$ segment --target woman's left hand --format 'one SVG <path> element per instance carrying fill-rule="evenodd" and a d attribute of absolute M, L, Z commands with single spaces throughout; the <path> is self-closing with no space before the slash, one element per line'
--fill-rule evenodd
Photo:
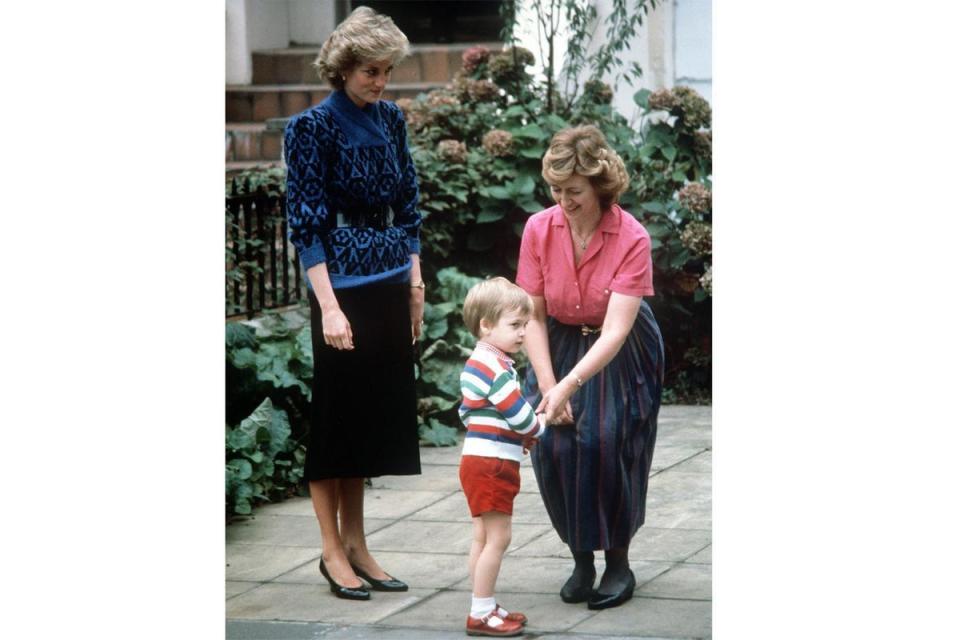
<path fill-rule="evenodd" d="M 410 315 L 412 335 L 412 341 L 415 345 L 422 332 L 425 295 L 424 289 L 416 287 L 410 287 Z"/>

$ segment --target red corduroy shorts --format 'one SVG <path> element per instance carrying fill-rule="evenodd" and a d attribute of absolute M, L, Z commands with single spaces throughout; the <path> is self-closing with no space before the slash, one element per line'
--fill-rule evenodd
<path fill-rule="evenodd" d="M 466 455 L 461 457 L 460 468 L 460 480 L 472 517 L 477 517 L 486 512 L 497 511 L 512 515 L 514 499 L 519 492 L 520 486 L 519 462 L 511 460 L 479 456 Z"/>

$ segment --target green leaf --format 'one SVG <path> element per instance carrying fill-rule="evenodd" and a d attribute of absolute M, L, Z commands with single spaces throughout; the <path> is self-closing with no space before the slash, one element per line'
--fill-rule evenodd
<path fill-rule="evenodd" d="M 546 133 L 538 124 L 532 122 L 520 128 L 511 129 L 510 132 L 514 137 L 531 139 L 542 140 L 548 137 Z"/>
<path fill-rule="evenodd" d="M 442 318 L 432 321 L 427 324 L 426 333 L 426 338 L 433 340 L 440 338 L 446 334 L 449 328 L 446 318 Z"/>
<path fill-rule="evenodd" d="M 476 222 L 479 224 L 495 222 L 503 218 L 505 214 L 505 210 L 487 209 L 483 209 L 477 216 Z"/>
<path fill-rule="evenodd" d="M 503 186 L 495 185 L 493 186 L 489 186 L 486 190 L 490 197 L 500 200 L 510 200 L 512 196 L 508 189 Z"/>
<path fill-rule="evenodd" d="M 642 146 L 637 152 L 637 156 L 642 158 L 644 157 L 648 157 L 657 151 L 659 147 L 656 145 L 651 143 L 647 143 Z"/>
<path fill-rule="evenodd" d="M 443 446 L 453 446 L 458 444 L 457 429 L 442 424 L 434 419 L 431 418 L 427 424 L 420 425 L 419 429 L 419 433 L 421 444 L 438 447 Z"/>
<path fill-rule="evenodd" d="M 673 180 L 680 182 L 684 182 L 686 179 L 686 175 L 684 171 L 678 169 L 673 172 L 672 175 Z"/>
<path fill-rule="evenodd" d="M 648 99 L 652 92 L 648 89 L 641 89 L 634 94 L 633 99 L 635 103 L 639 106 L 644 109 L 648 109 L 649 107 Z"/>
<path fill-rule="evenodd" d="M 545 152 L 545 150 L 538 147 L 531 147 L 529 148 L 520 149 L 518 153 L 521 157 L 535 159 L 541 159 Z"/>
<path fill-rule="evenodd" d="M 687 249 L 683 249 L 683 250 L 676 254 L 672 255 L 669 263 L 672 268 L 679 268 L 683 266 L 690 258 L 690 254 Z"/>
<path fill-rule="evenodd" d="M 237 349 L 245 347 L 254 348 L 256 344 L 255 332 L 252 328 L 238 322 L 226 323 L 225 331 L 226 337 L 226 345 L 228 349 Z"/>
<path fill-rule="evenodd" d="M 660 150 L 668 160 L 672 162 L 675 158 L 677 154 L 677 149 L 673 146 L 666 146 Z"/>
<path fill-rule="evenodd" d="M 510 183 L 509 183 L 508 188 L 514 196 L 528 195 L 532 194 L 536 186 L 533 178 L 529 175 L 522 175 Z"/>
<path fill-rule="evenodd" d="M 227 466 L 231 468 L 236 478 L 240 480 L 247 480 L 253 475 L 253 466 L 248 460 L 240 458 L 236 458 L 227 462 Z"/>

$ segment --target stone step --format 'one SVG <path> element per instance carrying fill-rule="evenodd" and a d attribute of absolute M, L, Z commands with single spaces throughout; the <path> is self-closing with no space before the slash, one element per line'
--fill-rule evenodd
<path fill-rule="evenodd" d="M 311 84 L 321 82 L 312 64 L 318 54 L 320 47 L 292 47 L 257 51 L 252 53 L 253 73 L 252 85 L 291 84 Z M 411 45 L 411 55 L 401 61 L 392 74 L 392 83 L 414 83 L 418 82 L 447 83 L 461 66 L 463 52 L 477 43 L 448 44 L 426 44 Z M 495 52 L 503 47 L 500 42 L 479 43 Z"/>
<path fill-rule="evenodd" d="M 225 128 L 226 162 L 279 162 L 282 154 L 282 131 L 266 129 L 266 123 L 246 122 L 244 123 L 227 123 Z"/>
<path fill-rule="evenodd" d="M 268 118 L 288 117 L 301 112 L 323 100 L 332 90 L 328 85 L 318 84 L 277 84 L 273 85 L 226 85 L 226 123 L 238 123 L 265 122 Z M 389 84 L 384 92 L 383 99 L 395 100 L 401 97 L 414 98 L 419 94 L 444 86 L 445 83 L 418 82 L 402 83 L 397 82 Z"/>
<path fill-rule="evenodd" d="M 225 173 L 227 180 L 247 170 L 255 168 L 269 168 L 281 166 L 281 161 L 270 161 L 258 160 L 256 161 L 229 161 L 225 163 Z"/>

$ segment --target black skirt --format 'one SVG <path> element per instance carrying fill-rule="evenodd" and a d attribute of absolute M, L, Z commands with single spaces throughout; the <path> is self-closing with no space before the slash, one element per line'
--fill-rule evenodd
<path fill-rule="evenodd" d="M 409 284 L 379 284 L 336 290 L 336 298 L 352 328 L 354 351 L 338 350 L 324 344 L 321 313 L 314 292 L 309 292 L 314 362 L 310 435 L 308 443 L 304 480 L 420 474 L 420 468 L 414 361 L 409 309 Z"/>

